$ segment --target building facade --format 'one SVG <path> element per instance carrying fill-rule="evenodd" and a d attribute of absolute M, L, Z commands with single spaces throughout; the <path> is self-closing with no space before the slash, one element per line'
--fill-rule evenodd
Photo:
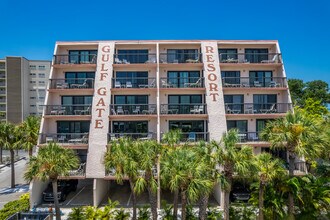
<path fill-rule="evenodd" d="M 240 144 L 247 144 L 253 147 L 255 153 L 269 150 L 269 143 L 259 140 L 259 133 L 269 121 L 285 115 L 292 107 L 281 53 L 278 42 L 270 40 L 260 41 L 227 41 L 223 40 L 205 41 L 196 40 L 166 41 L 102 41 L 80 42 L 57 42 L 50 74 L 46 97 L 46 106 L 43 113 L 39 146 L 55 141 L 64 146 L 75 150 L 81 159 L 81 166 L 77 172 L 72 174 L 69 178 L 82 179 L 93 179 L 93 204 L 98 205 L 107 193 L 109 181 L 115 179 L 111 173 L 106 173 L 102 162 L 107 143 L 122 136 L 129 136 L 136 139 L 155 139 L 161 142 L 162 134 L 172 129 L 181 129 L 183 133 L 182 141 L 219 140 L 228 129 L 235 128 L 239 130 Z M 35 182 L 31 186 L 32 193 L 31 202 L 39 202 L 41 193 L 46 184 Z M 215 190 L 215 197 L 221 205 L 220 190 Z M 287 157 L 280 152 L 273 152 L 282 157 Z"/>
<path fill-rule="evenodd" d="M 48 81 L 51 63 L 50 61 L 45 61 L 29 60 L 23 57 L 16 57 L 8 56 L 0 60 L 0 118 L 2 120 L 14 123 L 21 123 L 28 115 L 42 115 L 43 108 L 46 92 L 46 86 Z"/>

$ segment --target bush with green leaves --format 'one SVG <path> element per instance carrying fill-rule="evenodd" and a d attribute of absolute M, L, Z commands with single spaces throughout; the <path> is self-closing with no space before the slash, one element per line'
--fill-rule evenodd
<path fill-rule="evenodd" d="M 229 214 L 231 220 L 255 220 L 257 216 L 257 208 L 254 206 L 248 205 L 244 203 L 238 203 L 230 205 Z"/>
<path fill-rule="evenodd" d="M 138 209 L 138 218 L 136 219 L 141 220 L 147 220 L 151 219 L 151 213 L 149 207 L 150 206 L 145 206 Z"/>
<path fill-rule="evenodd" d="M 25 212 L 29 211 L 29 195 L 28 193 L 20 196 L 21 197 L 17 200 L 12 201 L 5 204 L 3 209 L 0 210 L 0 219 L 6 219 L 12 215 L 18 212 Z"/>

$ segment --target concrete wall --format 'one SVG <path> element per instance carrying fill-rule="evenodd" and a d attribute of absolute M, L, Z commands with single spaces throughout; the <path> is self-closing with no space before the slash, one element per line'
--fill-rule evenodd
<path fill-rule="evenodd" d="M 93 186 L 93 205 L 96 207 L 100 204 L 107 194 L 109 187 L 110 181 L 107 181 L 103 179 L 94 179 Z"/>
<path fill-rule="evenodd" d="M 37 180 L 32 180 L 29 186 L 30 198 L 30 207 L 32 208 L 35 204 L 37 205 L 41 203 L 43 198 L 42 197 L 42 192 L 47 188 L 48 182 L 49 181 L 44 182 Z"/>

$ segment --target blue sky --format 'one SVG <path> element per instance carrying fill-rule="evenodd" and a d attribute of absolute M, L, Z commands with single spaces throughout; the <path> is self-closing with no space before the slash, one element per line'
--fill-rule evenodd
<path fill-rule="evenodd" d="M 0 27 L 0 58 L 9 55 L 24 56 L 29 59 L 51 59 L 53 52 L 55 41 L 84 40 L 146 39 L 279 39 L 288 78 L 301 78 L 305 80 L 321 79 L 330 83 L 330 0 L 324 0 L 191 0 L 187 1 L 173 0 L 115 0 L 82 0 L 78 1 L 62 0 L 51 1 L 43 0 L 1 0 Z"/>

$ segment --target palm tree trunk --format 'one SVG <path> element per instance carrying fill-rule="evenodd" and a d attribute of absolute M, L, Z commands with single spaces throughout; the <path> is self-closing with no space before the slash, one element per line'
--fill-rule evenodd
<path fill-rule="evenodd" d="M 33 150 L 33 146 L 28 149 L 29 158 L 33 157 L 32 156 Z"/>
<path fill-rule="evenodd" d="M 151 170 L 147 170 L 146 173 L 145 177 L 147 182 L 148 182 L 148 186 L 147 188 L 149 196 L 149 200 L 151 208 L 152 218 L 153 220 L 157 220 L 158 216 L 157 209 L 157 196 L 156 192 L 153 191 L 150 184 L 151 180 L 151 176 L 152 174 Z"/>
<path fill-rule="evenodd" d="M 13 149 L 10 149 L 11 165 L 11 188 L 15 188 L 15 153 Z"/>
<path fill-rule="evenodd" d="M 227 175 L 228 185 L 228 189 L 225 190 L 224 195 L 224 220 L 229 220 L 229 211 L 230 195 L 232 182 L 232 178 L 228 176 Z"/>
<path fill-rule="evenodd" d="M 259 189 L 259 218 L 257 219 L 262 220 L 264 219 L 263 211 L 264 195 L 264 184 L 260 182 Z"/>
<path fill-rule="evenodd" d="M 3 154 L 3 147 L 0 147 L 0 164 L 4 163 L 3 162 L 2 158 Z"/>
<path fill-rule="evenodd" d="M 174 193 L 173 209 L 173 215 L 174 219 L 177 219 L 178 208 L 178 204 L 179 190 L 175 190 Z"/>
<path fill-rule="evenodd" d="M 55 208 L 56 216 L 56 220 L 61 220 L 60 213 L 59 202 L 58 198 L 57 185 L 57 178 L 55 178 L 50 181 L 52 181 L 53 195 Z"/>
<path fill-rule="evenodd" d="M 134 187 L 133 182 L 130 178 L 129 181 L 129 182 L 131 190 L 132 196 L 133 212 L 132 220 L 136 220 L 137 216 L 137 206 L 136 195 L 134 191 Z"/>
<path fill-rule="evenodd" d="M 182 217 L 181 218 L 182 220 L 186 220 L 186 211 L 187 199 L 186 192 L 187 191 L 183 190 L 181 192 L 181 201 L 182 205 L 181 214 Z"/>
<path fill-rule="evenodd" d="M 292 192 L 289 191 L 288 200 L 289 203 L 288 208 L 289 219 L 294 219 L 294 200 Z M 294 168 L 295 158 L 295 154 L 293 152 L 289 152 L 289 176 L 290 178 L 294 177 Z"/>
<path fill-rule="evenodd" d="M 200 199 L 199 206 L 199 219 L 201 220 L 205 220 L 206 218 L 206 214 L 209 197 L 209 194 L 207 194 L 203 195 Z"/>

